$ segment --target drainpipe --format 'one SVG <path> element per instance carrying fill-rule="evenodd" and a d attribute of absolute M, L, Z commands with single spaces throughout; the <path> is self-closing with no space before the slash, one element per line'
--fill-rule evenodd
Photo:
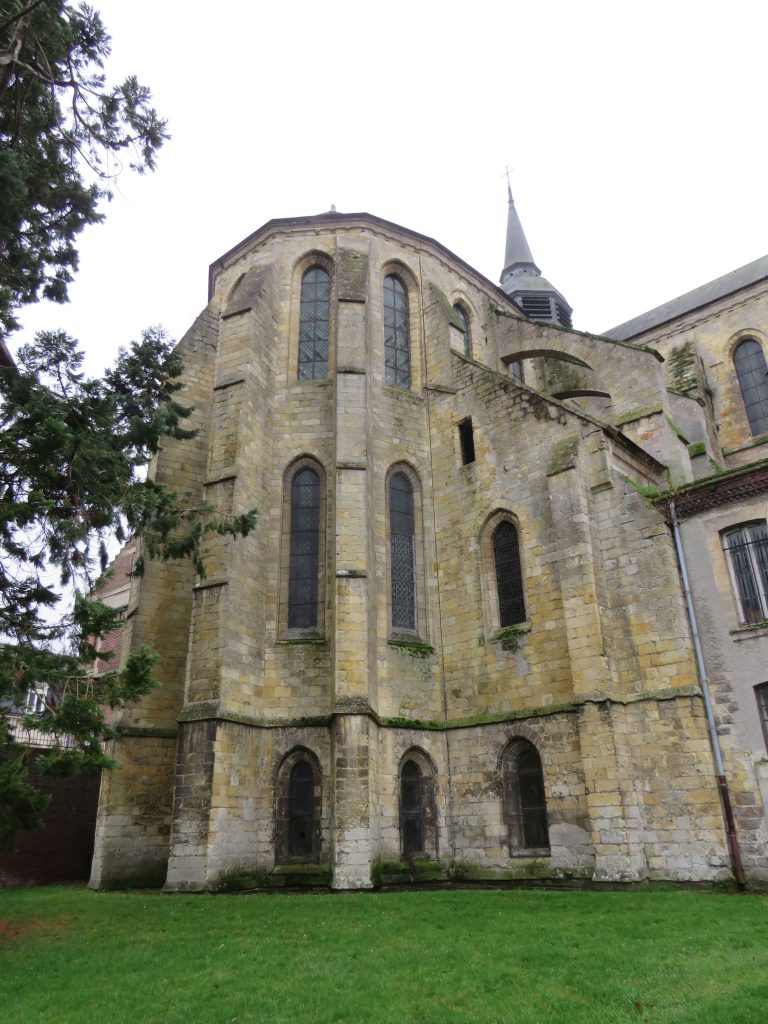
<path fill-rule="evenodd" d="M 732 869 L 738 888 L 744 890 L 746 886 L 728 786 L 723 764 L 721 749 L 716 727 L 709 685 L 689 580 L 686 561 L 674 501 L 670 501 L 669 506 L 674 540 L 683 584 L 686 603 L 694 645 L 699 681 L 703 693 L 709 734 L 716 767 L 716 778 L 722 802 Z"/>

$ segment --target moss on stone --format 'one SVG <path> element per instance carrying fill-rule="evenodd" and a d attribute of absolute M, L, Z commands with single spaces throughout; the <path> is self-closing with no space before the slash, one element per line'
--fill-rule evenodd
<path fill-rule="evenodd" d="M 499 644 L 504 651 L 509 652 L 516 652 L 520 647 L 522 637 L 526 635 L 530 632 L 530 626 L 526 623 L 521 623 L 502 628 L 496 632 L 490 641 L 493 644 Z"/>
<path fill-rule="evenodd" d="M 662 405 L 650 404 L 649 405 L 635 408 L 630 410 L 616 418 L 616 425 L 621 426 L 662 412 Z"/>
<path fill-rule="evenodd" d="M 547 471 L 547 476 L 551 476 L 574 467 L 577 459 L 580 440 L 580 435 L 570 435 L 557 442 L 553 447 L 550 456 L 549 465 Z"/>
<path fill-rule="evenodd" d="M 698 441 L 688 445 L 688 453 L 691 459 L 706 453 L 706 445 L 704 441 Z"/>
<path fill-rule="evenodd" d="M 434 647 L 430 645 L 414 641 L 392 639 L 388 641 L 389 646 L 395 647 L 403 650 L 411 656 L 418 658 L 426 658 L 435 653 Z"/>

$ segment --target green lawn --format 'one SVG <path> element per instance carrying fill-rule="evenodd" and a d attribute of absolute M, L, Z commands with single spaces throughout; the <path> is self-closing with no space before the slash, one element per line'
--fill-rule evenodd
<path fill-rule="evenodd" d="M 711 1024 L 764 1024 L 768 1019 L 768 897 L 684 892 L 449 891 L 348 894 L 169 896 L 145 892 L 96 894 L 75 887 L 0 891 L 0 1023 L 13 1024 L 87 1022 L 91 1024 L 193 1024 L 271 1024 L 384 1022 L 566 1024 L 654 1021 Z"/>

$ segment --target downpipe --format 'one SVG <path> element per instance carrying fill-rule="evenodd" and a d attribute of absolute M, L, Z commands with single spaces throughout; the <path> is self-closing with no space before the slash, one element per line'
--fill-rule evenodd
<path fill-rule="evenodd" d="M 722 753 L 716 726 L 708 679 L 687 570 L 687 565 L 677 518 L 674 501 L 670 501 L 669 505 L 672 529 L 679 566 L 683 584 L 686 604 L 693 640 L 699 680 L 704 698 L 709 735 L 715 761 L 717 783 L 722 802 L 728 844 L 732 869 L 737 886 L 741 890 L 745 890 L 746 886 L 727 780 L 723 766 Z"/>

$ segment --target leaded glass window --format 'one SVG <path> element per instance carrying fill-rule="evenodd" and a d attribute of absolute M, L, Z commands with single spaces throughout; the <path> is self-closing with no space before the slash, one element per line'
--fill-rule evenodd
<path fill-rule="evenodd" d="M 330 276 L 321 266 L 314 266 L 303 274 L 301 286 L 298 375 L 298 380 L 319 379 L 328 379 L 329 320 L 330 298 Z"/>
<path fill-rule="evenodd" d="M 308 761 L 301 760 L 294 765 L 290 773 L 289 796 L 288 852 L 291 857 L 311 855 L 313 851 L 314 809 L 314 774 Z"/>
<path fill-rule="evenodd" d="M 520 556 L 517 530 L 510 521 L 502 521 L 494 532 L 492 544 L 495 568 L 499 611 L 499 626 L 503 627 L 526 621 L 526 616 Z"/>
<path fill-rule="evenodd" d="M 758 622 L 768 619 L 768 525 L 764 522 L 758 522 L 730 531 L 724 535 L 724 547 L 728 558 L 734 584 L 740 607 L 741 621 L 746 624 Z"/>
<path fill-rule="evenodd" d="M 406 389 L 410 387 L 410 350 L 408 296 L 405 286 L 398 277 L 391 275 L 384 279 L 384 330 L 385 352 L 385 383 Z"/>
<path fill-rule="evenodd" d="M 424 831 L 422 789 L 422 780 L 420 768 L 414 760 L 408 760 L 402 765 L 400 784 L 400 803 L 402 846 L 404 854 L 424 852 Z"/>
<path fill-rule="evenodd" d="M 320 533 L 320 509 L 321 501 L 320 478 L 313 469 L 305 468 L 298 471 L 293 478 L 291 489 L 290 557 L 288 608 L 288 628 L 316 628 L 318 619 L 318 588 Z"/>
<path fill-rule="evenodd" d="M 734 353 L 734 362 L 744 403 L 753 435 L 768 433 L 768 368 L 763 350 L 760 344 L 755 339 L 746 339 L 739 344 Z"/>
<path fill-rule="evenodd" d="M 415 523 L 413 489 L 411 482 L 405 472 L 397 472 L 392 475 L 389 485 L 390 536 L 391 542 L 391 593 L 392 627 L 396 629 L 416 630 Z"/>
<path fill-rule="evenodd" d="M 502 777 L 504 812 L 508 829 L 510 852 L 548 848 L 549 844 L 546 798 L 541 760 L 535 747 L 525 739 L 518 739 L 511 742 L 505 750 L 502 759 Z"/>
<path fill-rule="evenodd" d="M 471 358 L 472 353 L 470 327 L 469 320 L 466 312 L 460 304 L 456 304 L 453 308 L 463 337 L 463 345 L 465 357 Z"/>

